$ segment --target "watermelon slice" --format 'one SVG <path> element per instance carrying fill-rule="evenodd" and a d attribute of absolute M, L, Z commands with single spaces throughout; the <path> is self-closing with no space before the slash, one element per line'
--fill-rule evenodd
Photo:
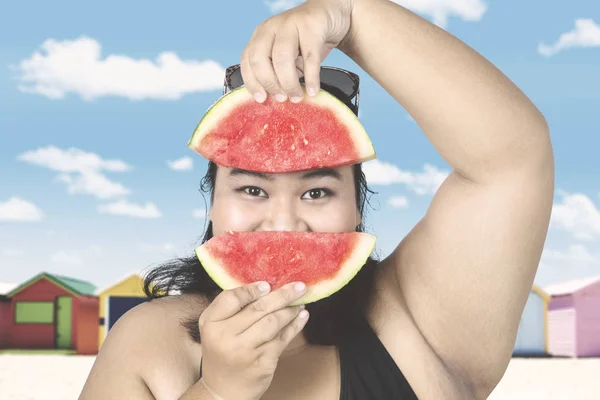
<path fill-rule="evenodd" d="M 306 283 L 308 289 L 305 295 L 294 304 L 306 304 L 320 300 L 338 291 L 354 277 L 366 262 L 375 245 L 376 238 L 369 234 L 358 232 L 325 233 L 317 232 L 272 231 L 227 232 L 214 237 L 195 249 L 198 258 L 209 275 L 222 289 L 227 290 L 258 281 L 268 281 L 273 291 L 287 283 L 298 281 Z"/>
<path fill-rule="evenodd" d="M 188 143 L 188 147 L 204 157 L 219 165 L 267 173 L 276 173 L 296 171 L 327 167 L 331 168 L 363 162 L 376 158 L 372 143 L 364 128 L 356 116 L 347 106 L 334 96 L 322 89 L 315 97 L 305 96 L 303 101 L 299 103 L 286 102 L 280 103 L 270 97 L 263 103 L 257 103 L 245 87 L 241 87 L 225 95 L 212 105 L 198 125 Z"/>

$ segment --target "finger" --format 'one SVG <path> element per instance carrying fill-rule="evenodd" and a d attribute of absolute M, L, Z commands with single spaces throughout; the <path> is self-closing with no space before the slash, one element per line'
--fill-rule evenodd
<path fill-rule="evenodd" d="M 267 94 L 266 90 L 262 86 L 253 73 L 248 60 L 247 52 L 243 52 L 240 62 L 240 66 L 242 77 L 244 84 L 247 89 L 254 97 L 257 102 L 262 103 L 266 100 Z"/>
<path fill-rule="evenodd" d="M 264 354 L 269 354 L 271 357 L 278 358 L 291 341 L 303 330 L 309 318 L 309 312 L 306 310 L 301 310 L 295 318 L 286 326 L 279 331 L 271 341 L 265 343 L 257 349 Z"/>
<path fill-rule="evenodd" d="M 204 318 L 208 321 L 214 322 L 224 320 L 230 318 L 235 315 L 246 306 L 254 302 L 258 299 L 267 294 L 270 288 L 266 282 L 258 282 L 242 286 L 237 288 L 221 292 L 207 308 L 203 314 Z"/>
<path fill-rule="evenodd" d="M 284 328 L 292 322 L 304 308 L 302 304 L 301 306 L 287 307 L 266 315 L 238 336 L 244 338 L 244 342 L 249 343 L 254 349 L 269 341 L 273 340 L 281 331 Z"/>
<path fill-rule="evenodd" d="M 294 25 L 277 34 L 273 46 L 272 61 L 275 72 L 285 95 L 293 102 L 297 103 L 301 101 L 303 96 L 303 92 L 296 69 L 296 60 L 299 55 L 298 30 Z"/>
<path fill-rule="evenodd" d="M 271 58 L 273 45 L 275 38 L 274 32 L 269 31 L 267 32 L 257 33 L 253 43 L 248 50 L 248 63 L 251 70 L 262 88 L 266 90 L 268 94 L 275 96 L 276 100 L 283 102 L 287 97 L 279 82 L 272 64 Z"/>
<path fill-rule="evenodd" d="M 238 335 L 243 332 L 267 315 L 287 307 L 301 297 L 306 293 L 306 285 L 299 282 L 295 282 L 283 286 L 249 304 L 241 311 L 236 316 L 236 318 L 231 320 L 231 326 L 227 328 Z"/>
<path fill-rule="evenodd" d="M 303 70 L 306 90 L 309 96 L 314 96 L 319 91 L 320 85 L 320 71 L 321 65 L 320 48 L 324 45 L 319 40 L 312 37 L 308 34 L 304 37 L 302 33 L 300 33 L 300 49 L 303 60 Z"/>

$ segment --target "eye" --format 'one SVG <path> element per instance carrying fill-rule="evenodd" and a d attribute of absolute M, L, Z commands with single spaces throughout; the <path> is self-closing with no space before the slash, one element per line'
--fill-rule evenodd
<path fill-rule="evenodd" d="M 311 200 L 317 200 L 323 198 L 323 197 L 332 195 L 332 193 L 330 190 L 322 188 L 314 188 L 304 193 L 308 194 Z"/>
<path fill-rule="evenodd" d="M 263 193 L 265 192 L 261 189 L 257 187 L 251 186 L 246 186 L 238 189 L 236 190 L 238 191 L 242 191 L 247 194 L 253 197 L 262 197 L 264 196 L 260 196 L 261 191 Z"/>

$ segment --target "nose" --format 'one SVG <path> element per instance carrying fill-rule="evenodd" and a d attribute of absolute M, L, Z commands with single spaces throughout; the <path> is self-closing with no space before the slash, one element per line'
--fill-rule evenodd
<path fill-rule="evenodd" d="M 264 218 L 260 230 L 267 231 L 308 231 L 308 227 L 305 221 L 299 216 L 297 207 L 291 199 L 280 198 L 275 201 L 272 201 Z"/>

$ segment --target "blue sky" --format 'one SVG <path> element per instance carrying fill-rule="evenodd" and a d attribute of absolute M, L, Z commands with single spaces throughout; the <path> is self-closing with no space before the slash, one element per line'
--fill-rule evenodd
<path fill-rule="evenodd" d="M 139 1 L 119 2 L 108 0 L 88 6 L 76 1 L 34 2 L 9 2 L 0 19 L 0 281 L 19 283 L 43 270 L 90 281 L 102 288 L 130 272 L 140 272 L 173 256 L 191 254 L 205 228 L 204 201 L 197 188 L 208 162 L 185 147 L 192 131 L 207 108 L 220 94 L 223 68 L 236 62 L 256 25 L 274 13 L 298 3 L 293 1 L 181 2 L 154 4 Z M 597 155 L 600 144 L 600 3 L 580 0 L 570 2 L 453 0 L 400 0 L 402 4 L 449 31 L 487 57 L 523 89 L 545 115 L 550 125 L 556 159 L 556 194 L 551 227 L 536 282 L 541 285 L 600 275 L 600 159 Z M 378 236 L 379 255 L 386 256 L 423 215 L 438 185 L 449 169 L 405 110 L 350 60 L 335 50 L 324 63 L 358 71 L 362 80 L 360 117 L 374 143 L 379 159 L 365 166 L 370 185 L 377 193 L 367 216 L 368 231 Z"/>

